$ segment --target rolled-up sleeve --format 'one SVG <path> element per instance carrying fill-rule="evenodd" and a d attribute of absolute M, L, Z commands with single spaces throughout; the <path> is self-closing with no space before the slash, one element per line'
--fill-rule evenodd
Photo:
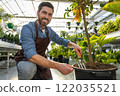
<path fill-rule="evenodd" d="M 62 38 L 63 37 L 59 37 L 59 35 L 51 29 L 51 33 L 52 37 L 51 35 L 51 41 L 52 41 L 60 45 L 62 45 L 66 47 L 68 47 L 68 42 L 69 44 L 70 40 Z"/>
<path fill-rule="evenodd" d="M 24 54 L 25 56 L 28 60 L 33 56 L 37 54 L 35 46 L 35 43 L 32 32 L 34 31 L 27 25 L 24 25 L 21 31 L 21 37 L 20 38 L 23 50 L 24 50 Z"/>

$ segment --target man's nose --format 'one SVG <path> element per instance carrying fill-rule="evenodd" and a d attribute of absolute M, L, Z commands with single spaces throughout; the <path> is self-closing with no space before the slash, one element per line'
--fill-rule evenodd
<path fill-rule="evenodd" d="M 45 17 L 47 20 L 49 15 L 47 14 L 46 14 Z"/>

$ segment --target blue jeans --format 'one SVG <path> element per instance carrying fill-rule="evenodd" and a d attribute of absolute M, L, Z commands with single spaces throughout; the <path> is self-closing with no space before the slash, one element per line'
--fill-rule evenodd
<path fill-rule="evenodd" d="M 21 61 L 17 64 L 18 78 L 20 80 L 31 80 L 35 74 L 37 70 L 37 68 L 36 64 L 29 61 Z"/>
<path fill-rule="evenodd" d="M 18 78 L 20 80 L 31 80 L 33 78 L 37 71 L 37 67 L 36 64 L 29 61 L 21 61 L 17 64 Z M 51 80 L 53 80 L 53 78 L 48 79 Z"/>

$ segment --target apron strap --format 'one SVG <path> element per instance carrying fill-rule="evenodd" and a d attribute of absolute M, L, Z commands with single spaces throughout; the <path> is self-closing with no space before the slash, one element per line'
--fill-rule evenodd
<path fill-rule="evenodd" d="M 34 24 L 35 24 L 36 33 L 36 37 L 35 42 L 37 40 L 38 36 L 38 32 L 37 23 L 37 19 Z M 49 32 L 47 27 L 46 26 L 47 34 L 48 39 L 49 37 Z"/>

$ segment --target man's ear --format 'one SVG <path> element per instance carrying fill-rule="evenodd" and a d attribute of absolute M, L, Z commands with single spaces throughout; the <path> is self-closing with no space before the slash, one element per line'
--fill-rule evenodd
<path fill-rule="evenodd" d="M 37 12 L 37 17 L 38 15 L 38 10 Z"/>

